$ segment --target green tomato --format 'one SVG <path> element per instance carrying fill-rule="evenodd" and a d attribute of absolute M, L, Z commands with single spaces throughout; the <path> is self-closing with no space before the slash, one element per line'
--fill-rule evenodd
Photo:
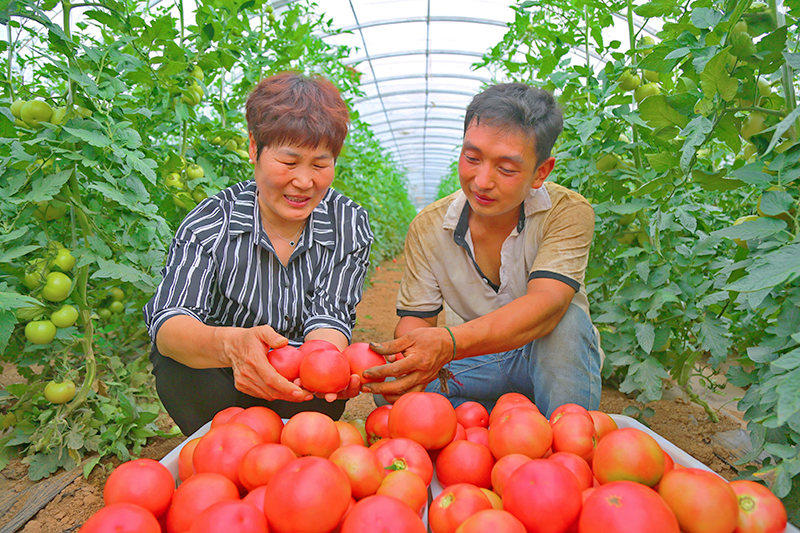
<path fill-rule="evenodd" d="M 13 116 L 17 119 L 21 119 L 21 109 L 27 101 L 19 99 L 11 103 L 10 110 Z"/>
<path fill-rule="evenodd" d="M 77 106 L 75 110 L 78 115 L 84 119 L 89 118 L 93 115 L 93 112 L 89 109 L 85 107 L 81 106 Z"/>
<path fill-rule="evenodd" d="M 209 142 L 213 145 L 222 145 L 223 142 L 220 136 L 216 136 Z"/>
<path fill-rule="evenodd" d="M 731 53 L 739 59 L 747 59 L 756 53 L 757 49 L 750 34 L 746 32 L 739 33 L 731 34 Z"/>
<path fill-rule="evenodd" d="M 59 328 L 67 328 L 73 326 L 77 321 L 79 314 L 78 310 L 71 305 L 65 304 L 58 310 L 51 314 L 51 320 L 54 325 Z"/>
<path fill-rule="evenodd" d="M 63 272 L 68 272 L 75 266 L 76 260 L 68 249 L 64 248 L 60 248 L 57 253 L 54 259 L 50 260 L 49 266 Z"/>
<path fill-rule="evenodd" d="M 181 98 L 183 102 L 190 106 L 193 106 L 199 104 L 201 100 L 200 96 L 191 88 L 185 90 Z"/>
<path fill-rule="evenodd" d="M 186 192 L 181 191 L 172 197 L 174 203 L 177 208 L 188 210 L 194 208 L 194 202 L 190 194 Z"/>
<path fill-rule="evenodd" d="M 250 156 L 248 151 L 241 149 L 237 149 L 233 151 L 240 155 L 243 159 L 248 160 L 249 160 Z"/>
<path fill-rule="evenodd" d="M 67 213 L 68 207 L 66 203 L 58 200 L 49 200 L 51 201 L 36 202 L 37 208 L 33 214 L 37 219 L 48 222 L 62 218 Z"/>
<path fill-rule="evenodd" d="M 730 35 L 735 35 L 741 33 L 748 33 L 748 28 L 747 23 L 743 20 L 739 20 L 730 30 Z"/>
<path fill-rule="evenodd" d="M 42 297 L 51 302 L 60 302 L 67 298 L 71 289 L 72 281 L 67 275 L 59 272 L 52 272 L 47 275 L 45 287 L 42 290 Z"/>
<path fill-rule="evenodd" d="M 62 124 L 67 112 L 67 108 L 62 106 L 55 109 L 51 118 L 50 122 L 55 125 L 60 125 Z"/>
<path fill-rule="evenodd" d="M 195 202 L 199 203 L 208 197 L 207 193 L 201 188 L 197 186 L 192 193 L 192 197 Z"/>
<path fill-rule="evenodd" d="M 125 297 L 125 293 L 121 288 L 117 287 L 112 287 L 108 292 L 109 296 L 111 297 L 113 301 L 123 301 Z"/>
<path fill-rule="evenodd" d="M 204 73 L 202 69 L 197 65 L 195 65 L 192 70 L 190 74 L 193 77 L 198 80 L 202 81 L 204 78 Z"/>
<path fill-rule="evenodd" d="M 23 285 L 30 290 L 33 290 L 37 288 L 41 285 L 43 280 L 40 272 L 37 271 L 33 272 L 26 272 L 23 277 Z"/>
<path fill-rule="evenodd" d="M 51 381 L 45 386 L 44 393 L 45 398 L 52 403 L 57 404 L 62 404 L 68 402 L 74 398 L 76 393 L 76 385 L 70 380 L 64 380 L 63 382 L 59 383 L 55 381 Z"/>
<path fill-rule="evenodd" d="M 641 80 L 640 75 L 635 75 L 629 70 L 625 70 L 619 78 L 619 88 L 624 91 L 630 91 L 635 89 L 640 86 Z"/>
<path fill-rule="evenodd" d="M 113 313 L 118 314 L 123 312 L 124 310 L 124 304 L 120 301 L 112 301 L 109 305 L 109 310 Z"/>
<path fill-rule="evenodd" d="M 180 189 L 184 189 L 184 184 L 179 173 L 173 172 L 168 174 L 165 180 L 165 185 L 169 188 Z"/>
<path fill-rule="evenodd" d="M 102 308 L 98 309 L 97 313 L 100 318 L 104 320 L 108 320 L 111 316 L 112 315 L 111 311 L 107 308 Z"/>
<path fill-rule="evenodd" d="M 649 70 L 644 70 L 644 78 L 649 82 L 659 82 L 660 80 L 660 73 L 658 72 L 653 71 Z"/>
<path fill-rule="evenodd" d="M 613 154 L 607 154 L 599 158 L 596 162 L 596 166 L 598 170 L 603 172 L 612 170 L 618 166 L 618 158 Z"/>
<path fill-rule="evenodd" d="M 32 321 L 25 325 L 25 335 L 27 340 L 33 344 L 49 344 L 55 337 L 57 329 L 53 322 L 49 320 L 42 320 L 40 321 Z"/>
<path fill-rule="evenodd" d="M 749 140 L 754 135 L 761 133 L 766 127 L 765 122 L 767 118 L 764 113 L 757 111 L 753 111 L 743 122 L 740 130 L 740 134 L 744 140 Z"/>
<path fill-rule="evenodd" d="M 237 150 L 238 148 L 238 144 L 236 140 L 232 139 L 228 139 L 224 144 L 224 147 L 229 149 L 232 150 Z"/>
<path fill-rule="evenodd" d="M 204 171 L 202 167 L 196 164 L 190 164 L 186 171 L 188 179 L 196 179 L 204 177 Z"/>
<path fill-rule="evenodd" d="M 739 225 L 745 222 L 758 220 L 760 217 L 756 215 L 748 215 L 746 216 L 740 217 L 735 221 L 733 225 Z M 747 248 L 747 244 L 746 241 L 738 238 L 734 238 L 733 240 L 739 247 L 743 248 Z"/>
<path fill-rule="evenodd" d="M 34 127 L 38 127 L 40 122 L 46 122 L 50 120 L 54 112 L 48 103 L 38 100 L 32 100 L 25 103 L 20 110 L 20 119 L 30 126 Z"/>
<path fill-rule="evenodd" d="M 634 97 L 637 103 L 639 103 L 647 97 L 659 94 L 661 93 L 659 86 L 655 83 L 651 82 L 643 85 L 637 88 L 634 92 Z"/>

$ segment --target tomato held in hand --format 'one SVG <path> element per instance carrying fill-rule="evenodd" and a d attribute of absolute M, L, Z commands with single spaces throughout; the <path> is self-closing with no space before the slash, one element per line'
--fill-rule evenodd
<path fill-rule="evenodd" d="M 25 328 L 25 336 L 28 341 L 34 344 L 49 344 L 55 337 L 57 329 L 51 320 L 41 320 L 39 321 L 32 321 L 27 324 Z"/>
<path fill-rule="evenodd" d="M 300 366 L 305 356 L 303 352 L 292 346 L 288 345 L 281 348 L 273 349 L 268 352 L 267 357 L 269 362 L 277 372 L 290 381 L 293 381 L 299 377 L 299 372 Z"/>
<path fill-rule="evenodd" d="M 76 393 L 75 383 L 70 380 L 66 380 L 60 383 L 51 380 L 45 387 L 44 394 L 46 399 L 52 403 L 57 404 L 65 403 L 73 399 Z"/>
<path fill-rule="evenodd" d="M 350 378 L 350 367 L 344 356 L 337 350 L 324 349 L 312 351 L 305 356 L 299 368 L 299 377 L 303 388 L 313 392 L 324 393 L 336 393 L 344 389 L 348 386 Z"/>
<path fill-rule="evenodd" d="M 383 382 L 385 378 L 375 379 L 368 379 L 362 376 L 363 371 L 369 368 L 386 364 L 385 358 L 371 349 L 368 343 L 354 343 L 348 346 L 342 353 L 347 360 L 350 366 L 350 373 L 359 375 L 361 379 L 362 383 L 379 382 Z"/>

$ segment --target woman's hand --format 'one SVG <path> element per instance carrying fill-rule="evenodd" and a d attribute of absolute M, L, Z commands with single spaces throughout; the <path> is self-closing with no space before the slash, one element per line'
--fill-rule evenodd
<path fill-rule="evenodd" d="M 269 400 L 284 400 L 294 402 L 309 401 L 314 395 L 286 379 L 276 371 L 268 361 L 267 354 L 270 348 L 278 348 L 288 345 L 288 340 L 274 331 L 270 326 L 264 325 L 250 328 L 218 328 L 225 338 L 222 342 L 224 357 L 229 363 L 233 371 L 236 389 L 248 395 Z"/>

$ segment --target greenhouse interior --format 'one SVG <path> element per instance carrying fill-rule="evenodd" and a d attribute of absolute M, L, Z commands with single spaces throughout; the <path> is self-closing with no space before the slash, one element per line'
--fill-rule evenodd
<path fill-rule="evenodd" d="M 0 110 L 0 347 L 0 532 L 416 532 L 794 532 L 800 524 L 800 80 L 800 0 L 555 0 L 6 0 L 0 10 L 2 99 Z"/>

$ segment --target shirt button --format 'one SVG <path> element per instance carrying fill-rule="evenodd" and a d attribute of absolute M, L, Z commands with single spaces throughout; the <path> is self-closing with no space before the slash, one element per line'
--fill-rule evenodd
<path fill-rule="evenodd" d="M 289 317 L 290 316 L 286 315 L 285 314 L 284 319 L 288 321 L 289 319 Z"/>

